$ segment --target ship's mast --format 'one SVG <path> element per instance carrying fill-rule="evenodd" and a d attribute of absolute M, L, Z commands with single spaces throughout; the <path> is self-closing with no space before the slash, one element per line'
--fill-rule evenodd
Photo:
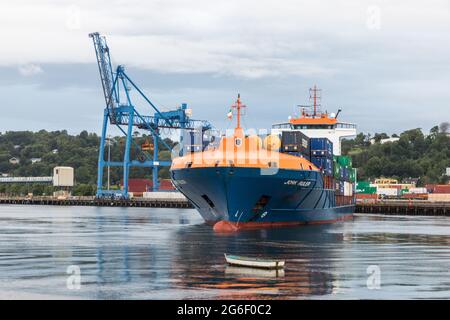
<path fill-rule="evenodd" d="M 241 112 L 241 108 L 245 108 L 246 106 L 242 104 L 241 105 L 240 94 L 238 94 L 238 97 L 235 104 L 231 106 L 233 107 L 231 108 L 235 108 L 237 111 L 237 125 L 236 129 L 240 129 L 240 124 Z"/>
<path fill-rule="evenodd" d="M 318 89 L 316 85 L 315 84 L 313 88 L 310 88 L 310 99 L 314 100 L 313 101 L 313 108 L 314 106 L 313 113 L 313 114 L 314 119 L 317 115 L 317 109 L 320 104 L 318 103 L 320 100 L 321 99 L 320 94 L 321 89 Z"/>

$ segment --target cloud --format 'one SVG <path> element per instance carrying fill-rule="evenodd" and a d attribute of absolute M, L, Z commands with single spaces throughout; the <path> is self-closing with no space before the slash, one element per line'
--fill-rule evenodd
<path fill-rule="evenodd" d="M 43 72 L 42 68 L 38 65 L 30 63 L 28 64 L 22 65 L 18 67 L 19 72 L 22 76 L 26 76 L 26 77 L 35 75 Z"/>
<path fill-rule="evenodd" d="M 50 118 L 44 111 L 54 112 L 54 105 L 58 105 L 62 114 L 55 126 L 93 129 L 103 106 L 101 91 L 92 43 L 87 33 L 98 31 L 107 36 L 114 64 L 124 64 L 128 73 L 153 98 L 170 108 L 186 101 L 193 105 L 195 117 L 220 122 L 237 92 L 241 93 L 253 116 L 247 118 L 251 125 L 268 127 L 270 123 L 285 120 L 297 104 L 306 102 L 308 88 L 315 83 L 324 89 L 324 103 L 330 111 L 342 106 L 345 120 L 357 122 L 362 130 L 397 132 L 410 126 L 431 126 L 450 117 L 448 88 L 450 84 L 450 5 L 448 0 L 431 0 L 426 3 L 418 0 L 375 0 L 321 1 L 289 0 L 278 1 L 262 0 L 257 1 L 235 0 L 222 1 L 200 0 L 193 1 L 177 0 L 101 0 L 43 1 L 20 0 L 0 3 L 0 37 L 2 41 L 2 52 L 0 56 L 0 88 L 6 95 L 12 86 L 22 88 L 20 103 L 15 98 L 9 103 L 37 126 Z M 91 117 L 89 122 L 75 116 L 68 118 L 63 117 L 69 95 L 77 114 Z M 0 125 L 9 127 L 28 126 L 23 116 L 21 122 L 3 121 Z"/>
<path fill-rule="evenodd" d="M 88 32 L 99 31 L 107 34 L 114 58 L 121 63 L 160 72 L 229 74 L 245 78 L 278 77 L 286 75 L 332 76 L 346 67 L 356 67 L 375 54 L 380 59 L 387 59 L 393 54 L 407 55 L 418 59 L 433 56 L 443 60 L 449 53 L 448 28 L 450 24 L 449 2 L 442 0 L 432 0 L 428 6 L 417 0 L 411 1 L 401 0 L 396 2 L 359 0 L 318 2 L 293 0 L 275 1 L 264 0 L 256 1 L 235 0 L 223 1 L 206 1 L 156 0 L 144 2 L 135 0 L 123 1 L 112 1 L 100 0 L 95 2 L 84 0 L 65 2 L 51 0 L 36 2 L 30 0 L 0 4 L 0 37 L 3 43 L 0 65 L 35 63 L 91 63 L 93 58 L 92 46 L 87 36 Z M 375 33 L 369 27 L 374 12 L 378 12 L 381 18 Z"/>

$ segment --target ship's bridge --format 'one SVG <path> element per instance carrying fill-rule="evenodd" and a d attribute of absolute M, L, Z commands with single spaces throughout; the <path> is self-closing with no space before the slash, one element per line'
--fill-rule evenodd
<path fill-rule="evenodd" d="M 343 122 L 337 120 L 336 117 L 330 117 L 327 115 L 314 118 L 305 117 L 295 118 L 291 118 L 288 122 L 273 124 L 272 127 L 271 133 L 276 134 L 281 134 L 282 131 L 300 131 L 311 138 L 327 138 L 333 142 L 333 154 L 337 155 L 341 155 L 341 140 L 345 138 L 350 138 L 356 136 L 356 125 L 351 123 Z"/>
<path fill-rule="evenodd" d="M 337 114 L 320 111 L 321 90 L 315 86 L 310 89 L 310 100 L 312 101 L 312 105 L 306 106 L 299 106 L 301 109 L 301 115 L 298 117 L 289 117 L 288 122 L 273 124 L 271 132 L 274 134 L 280 134 L 284 131 L 300 131 L 310 138 L 328 138 L 333 144 L 333 155 L 341 155 L 341 140 L 345 138 L 350 138 L 356 136 L 356 125 L 351 123 L 343 122 L 338 120 L 338 116 L 341 110 L 338 111 Z"/>

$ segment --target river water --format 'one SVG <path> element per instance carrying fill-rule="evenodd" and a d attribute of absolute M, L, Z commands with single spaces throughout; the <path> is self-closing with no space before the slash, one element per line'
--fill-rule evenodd
<path fill-rule="evenodd" d="M 356 215 L 353 221 L 334 224 L 248 231 L 225 235 L 215 234 L 194 210 L 184 209 L 68 207 L 3 205 L 0 209 L 0 299 L 29 298 L 38 299 L 237 299 L 397 299 L 450 298 L 450 217 L 412 217 L 369 215 Z M 285 270 L 280 272 L 231 267 L 225 264 L 223 253 L 287 259 Z"/>

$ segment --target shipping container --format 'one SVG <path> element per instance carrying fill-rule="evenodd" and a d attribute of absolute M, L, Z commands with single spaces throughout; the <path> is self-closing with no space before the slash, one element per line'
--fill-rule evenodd
<path fill-rule="evenodd" d="M 400 195 L 406 194 L 409 193 L 409 189 L 400 189 Z"/>
<path fill-rule="evenodd" d="M 343 180 L 347 179 L 345 178 L 346 174 L 346 170 L 345 170 L 346 168 L 341 166 L 340 170 L 339 179 Z"/>
<path fill-rule="evenodd" d="M 352 184 L 346 181 L 344 183 L 344 196 L 352 196 L 353 194 L 353 188 Z"/>
<path fill-rule="evenodd" d="M 339 164 L 335 162 L 334 161 L 333 166 L 334 177 L 338 179 L 341 177 L 341 168 Z"/>
<path fill-rule="evenodd" d="M 352 161 L 350 157 L 348 156 L 337 156 L 337 161 L 341 166 L 350 167 L 352 166 Z"/>
<path fill-rule="evenodd" d="M 356 178 L 356 169 L 354 168 L 350 168 L 349 171 L 349 181 L 354 182 L 355 182 Z"/>
<path fill-rule="evenodd" d="M 183 141 L 184 153 L 200 152 L 202 151 L 204 147 L 203 142 L 203 138 L 201 130 L 183 130 Z"/>
<path fill-rule="evenodd" d="M 428 193 L 426 188 L 424 187 L 418 187 L 414 188 L 410 188 L 407 193 L 420 194 L 424 194 Z"/>
<path fill-rule="evenodd" d="M 130 178 L 128 184 L 128 191 L 131 192 L 135 193 L 135 196 L 141 196 L 143 192 L 147 192 L 152 191 L 153 187 L 153 181 L 149 179 L 137 178 Z M 160 179 L 159 182 L 159 190 L 164 190 L 166 191 L 175 190 L 175 188 L 172 183 L 173 182 L 169 179 Z M 121 181 L 120 184 L 123 189 L 123 181 Z"/>
<path fill-rule="evenodd" d="M 399 189 L 395 188 L 377 188 L 377 194 L 380 195 L 389 196 L 393 196 L 397 197 L 399 194 Z"/>
<path fill-rule="evenodd" d="M 311 162 L 317 167 L 325 174 L 328 175 L 333 175 L 333 162 L 331 159 L 324 157 L 311 157 Z"/>
<path fill-rule="evenodd" d="M 282 152 L 299 152 L 305 155 L 310 155 L 310 139 L 306 135 L 299 131 L 282 131 Z"/>
<path fill-rule="evenodd" d="M 377 199 L 377 195 L 375 194 L 356 194 L 356 199 Z"/>
<path fill-rule="evenodd" d="M 450 193 L 450 185 L 435 185 L 433 189 L 433 193 L 438 193 L 445 194 Z"/>
<path fill-rule="evenodd" d="M 358 181 L 357 184 L 357 189 L 363 189 L 369 187 L 370 187 L 370 182 L 368 181 Z"/>
<path fill-rule="evenodd" d="M 413 200 L 411 199 L 418 200 L 428 200 L 428 193 L 406 193 L 401 196 L 402 199 L 408 199 Z"/>
<path fill-rule="evenodd" d="M 358 188 L 356 189 L 356 193 L 361 194 L 376 194 L 377 192 L 377 188 L 375 187 L 365 187 L 363 188 Z"/>
<path fill-rule="evenodd" d="M 162 199 L 181 200 L 186 200 L 185 196 L 179 192 L 175 191 L 160 191 L 156 192 L 143 192 L 143 198 L 150 199 Z"/>
<path fill-rule="evenodd" d="M 349 168 L 347 167 L 342 167 L 342 178 L 345 180 L 349 180 Z"/>
<path fill-rule="evenodd" d="M 437 202 L 450 202 L 450 193 L 430 193 L 432 194 L 428 194 L 428 201 Z"/>
<path fill-rule="evenodd" d="M 333 144 L 329 139 L 325 138 L 311 138 L 310 141 L 311 156 L 316 156 L 327 157 L 331 159 L 333 155 Z"/>

